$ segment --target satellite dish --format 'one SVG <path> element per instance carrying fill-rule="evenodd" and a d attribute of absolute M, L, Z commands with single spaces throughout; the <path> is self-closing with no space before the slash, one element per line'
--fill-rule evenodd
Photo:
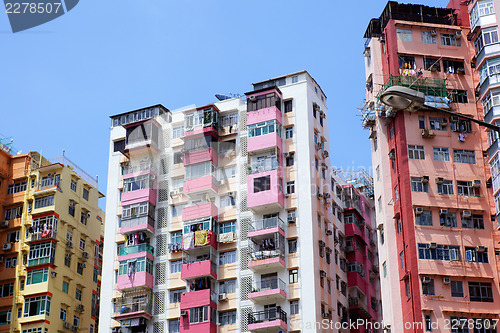
<path fill-rule="evenodd" d="M 220 101 L 226 100 L 231 98 L 230 97 L 225 95 L 217 94 L 214 96 Z"/>

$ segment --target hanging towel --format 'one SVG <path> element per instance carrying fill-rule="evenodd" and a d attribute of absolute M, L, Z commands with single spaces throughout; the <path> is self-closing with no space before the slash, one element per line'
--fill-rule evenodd
<path fill-rule="evenodd" d="M 219 235 L 219 242 L 224 243 L 232 242 L 234 239 L 233 232 L 228 232 Z"/>
<path fill-rule="evenodd" d="M 190 249 L 194 248 L 194 233 L 191 232 L 183 235 L 183 249 Z"/>
<path fill-rule="evenodd" d="M 202 230 L 200 231 L 196 231 L 195 234 L 195 247 L 207 245 L 208 243 L 207 230 Z"/>

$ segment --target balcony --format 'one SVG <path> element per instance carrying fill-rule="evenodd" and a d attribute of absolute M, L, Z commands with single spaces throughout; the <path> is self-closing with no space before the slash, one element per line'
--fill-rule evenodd
<path fill-rule="evenodd" d="M 127 164 L 123 165 L 122 170 L 122 175 L 125 176 L 127 175 L 146 174 L 150 171 L 155 174 L 158 174 L 157 169 L 153 164 L 153 163 L 148 161 L 148 162 L 141 163 L 136 165 Z"/>
<path fill-rule="evenodd" d="M 32 242 L 44 240 L 56 239 L 57 231 L 58 230 L 49 230 L 45 231 L 39 231 L 32 233 L 29 234 L 30 237 L 29 238 L 28 242 Z"/>
<path fill-rule="evenodd" d="M 153 288 L 154 276 L 146 271 L 139 271 L 141 272 L 136 272 L 129 275 L 127 274 L 122 275 L 118 275 L 117 280 L 117 284 L 116 289 L 120 290 L 124 290 L 133 289 L 137 287 L 144 287 Z"/>
<path fill-rule="evenodd" d="M 249 168 L 249 174 L 253 174 L 260 173 L 273 170 L 279 170 L 280 168 L 280 164 L 277 158 L 274 156 L 275 157 L 265 158 L 264 160 L 256 162 L 251 163 L 250 167 Z"/>
<path fill-rule="evenodd" d="M 212 255 L 207 257 L 207 259 L 203 260 L 199 260 L 198 257 L 193 256 L 189 256 L 184 259 L 184 263 L 181 268 L 181 279 L 185 281 L 205 277 L 211 277 L 217 279 L 217 271 L 216 256 Z"/>
<path fill-rule="evenodd" d="M 252 241 L 249 245 L 250 255 L 250 261 L 248 264 L 248 268 L 257 273 L 272 273 L 277 271 L 286 267 L 285 258 L 285 250 L 284 236 L 280 234 L 275 234 L 271 237 L 263 238 L 253 238 Z"/>
<path fill-rule="evenodd" d="M 280 110 L 275 106 L 271 106 L 269 107 L 260 109 L 253 111 L 247 113 L 247 125 L 250 125 L 264 122 L 272 120 L 277 120 L 281 125 L 282 121 L 282 114 Z"/>
<path fill-rule="evenodd" d="M 248 238 L 251 238 L 275 233 L 279 233 L 285 236 L 284 230 L 285 230 L 285 222 L 278 217 L 269 217 L 271 218 L 260 219 L 254 220 L 252 225 L 249 226 Z"/>
<path fill-rule="evenodd" d="M 284 208 L 284 195 L 282 187 L 282 176 L 280 170 L 273 170 L 247 176 L 247 187 L 248 191 L 247 198 L 247 207 L 253 212 L 257 214 L 263 214 L 275 212 Z"/>
<path fill-rule="evenodd" d="M 484 121 L 490 123 L 495 120 L 500 118 L 500 106 L 492 106 L 490 110 L 487 113 L 484 118 Z"/>
<path fill-rule="evenodd" d="M 278 330 L 287 330 L 287 313 L 279 307 L 275 307 L 277 308 L 272 308 L 261 311 L 250 313 L 248 316 L 248 330 L 252 332 L 274 332 Z"/>
<path fill-rule="evenodd" d="M 145 123 L 134 125 L 130 125 L 126 127 L 126 140 L 125 149 L 129 151 L 132 150 L 148 150 L 151 148 L 156 152 L 158 148 L 158 126 L 156 120 L 149 120 Z"/>
<path fill-rule="evenodd" d="M 490 44 L 483 47 L 483 48 L 477 56 L 476 59 L 476 64 L 481 65 L 486 57 L 500 53 L 500 44 L 496 43 L 494 44 Z"/>
<path fill-rule="evenodd" d="M 148 244 L 139 244 L 137 245 L 129 246 L 121 248 L 119 254 L 119 256 L 126 256 L 138 253 L 146 252 L 154 256 L 154 247 Z M 120 260 L 125 260 L 121 258 L 120 258 Z"/>
<path fill-rule="evenodd" d="M 148 216 L 142 216 L 144 217 L 130 218 L 132 219 L 121 220 L 120 229 L 120 233 L 124 234 L 133 232 L 144 231 L 148 231 L 153 234 L 155 230 L 154 225 L 155 222 L 154 219 Z"/>
<path fill-rule="evenodd" d="M 256 153 L 275 148 L 277 148 L 282 152 L 282 138 L 275 132 L 271 133 L 258 136 L 249 137 L 247 143 L 247 149 L 248 153 Z"/>
<path fill-rule="evenodd" d="M 202 107 L 198 108 L 193 112 L 186 112 L 185 117 L 185 127 L 184 138 L 205 133 L 212 133 L 218 136 L 219 122 L 218 123 L 219 117 L 218 110 L 214 104 L 210 106 Z"/>
<path fill-rule="evenodd" d="M 180 305 L 181 310 L 184 310 L 195 307 L 199 307 L 208 305 L 212 305 L 215 309 L 218 302 L 218 295 L 213 291 L 209 288 L 202 290 L 192 291 L 181 294 L 181 298 Z"/>
<path fill-rule="evenodd" d="M 255 303 L 264 303 L 268 304 L 273 303 L 277 303 L 281 301 L 286 300 L 287 296 L 286 287 L 286 283 L 279 278 L 275 277 L 276 278 L 270 278 L 264 279 L 259 282 L 255 283 L 253 286 L 252 292 L 248 294 L 248 298 Z"/>
<path fill-rule="evenodd" d="M 114 320 L 119 320 L 137 318 L 144 318 L 149 321 L 152 317 L 151 304 L 148 299 L 145 299 L 137 302 L 123 303 L 118 304 L 116 307 L 119 307 L 119 313 L 114 315 Z"/>
<path fill-rule="evenodd" d="M 217 220 L 218 216 L 218 208 L 211 202 L 207 202 L 201 204 L 189 206 L 190 207 L 184 207 L 182 211 L 182 221 L 186 221 L 204 218 L 212 217 Z"/>
<path fill-rule="evenodd" d="M 185 180 L 183 184 L 183 193 L 186 195 L 200 194 L 201 193 L 217 194 L 218 190 L 219 182 L 217 178 L 214 174 L 210 174 L 202 177 L 188 180 Z"/>
<path fill-rule="evenodd" d="M 30 259 L 28 261 L 28 267 L 31 267 L 46 264 L 54 264 L 54 257 L 44 257 L 40 258 Z"/>
<path fill-rule="evenodd" d="M 182 250 L 186 252 L 191 252 L 191 250 L 195 252 L 199 252 L 202 248 L 206 246 L 210 246 L 214 249 L 217 249 L 217 234 L 210 230 L 199 230 L 199 231 L 184 233 L 183 236 Z"/>
<path fill-rule="evenodd" d="M 148 202 L 156 206 L 157 198 L 157 193 L 156 189 L 148 188 L 136 190 L 122 193 L 121 198 L 121 205 L 124 206 L 144 202 Z"/>
<path fill-rule="evenodd" d="M 185 151 L 183 161 L 185 166 L 205 162 L 211 161 L 214 165 L 218 166 L 218 154 L 215 148 L 208 147 L 199 147 Z"/>
<path fill-rule="evenodd" d="M 491 159 L 497 152 L 500 148 L 500 140 L 496 139 L 493 143 L 488 149 L 489 158 Z"/>

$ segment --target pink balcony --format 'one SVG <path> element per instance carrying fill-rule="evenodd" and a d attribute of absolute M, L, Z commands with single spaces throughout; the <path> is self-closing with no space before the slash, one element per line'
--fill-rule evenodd
<path fill-rule="evenodd" d="M 209 289 L 194 291 L 188 292 L 181 294 L 180 309 L 185 310 L 195 307 L 199 307 L 208 305 L 216 308 L 218 300 L 216 299 L 217 295 L 213 291 Z"/>
<path fill-rule="evenodd" d="M 189 323 L 189 315 L 185 315 L 187 316 L 182 316 L 180 319 L 180 323 L 179 332 L 182 333 L 217 333 L 217 326 L 214 322 L 210 322 L 210 320 L 204 322 L 198 323 Z M 209 312 L 209 316 L 211 316 L 210 310 Z"/>
<path fill-rule="evenodd" d="M 218 154 L 215 150 L 211 148 L 201 150 L 188 152 L 187 151 L 184 155 L 184 164 L 185 166 L 198 163 L 204 162 L 211 161 L 216 165 L 218 165 Z"/>
<path fill-rule="evenodd" d="M 248 268 L 256 273 L 263 274 L 275 272 L 286 267 L 286 264 L 283 258 L 279 256 L 276 257 L 260 259 L 253 260 L 248 263 Z"/>
<path fill-rule="evenodd" d="M 205 127 L 198 127 L 192 130 L 184 132 L 184 138 L 197 135 L 204 134 L 208 134 L 212 133 L 216 135 L 218 135 L 218 131 L 216 127 L 214 126 L 209 126 Z"/>
<path fill-rule="evenodd" d="M 120 304 L 120 310 L 119 314 L 114 315 L 114 320 L 121 320 L 139 318 L 144 318 L 149 321 L 152 317 L 151 305 L 147 302 L 143 302 L 135 303 L 133 302 L 128 304 Z"/>
<path fill-rule="evenodd" d="M 203 261 L 195 262 L 182 265 L 181 270 L 181 280 L 187 280 L 204 277 L 208 277 L 210 276 L 217 279 L 216 266 L 211 260 L 205 260 Z"/>
<path fill-rule="evenodd" d="M 121 197 L 121 204 L 122 206 L 134 204 L 144 202 L 149 202 L 154 205 L 156 205 L 157 199 L 157 191 L 152 189 L 142 189 L 123 193 Z"/>
<path fill-rule="evenodd" d="M 250 313 L 248 317 L 248 331 L 255 332 L 276 332 L 280 330 L 287 331 L 287 313 L 282 310 L 282 309 L 278 307 L 276 308 L 272 308 L 261 311 Z"/>
<path fill-rule="evenodd" d="M 368 279 L 369 279 L 369 275 L 365 274 L 366 280 L 364 277 L 362 277 L 359 273 L 355 272 L 348 272 L 347 277 L 348 275 L 348 286 L 351 287 L 355 287 L 359 288 L 365 295 L 367 292 L 367 284 L 366 279 Z"/>
<path fill-rule="evenodd" d="M 139 287 L 147 287 L 152 289 L 154 280 L 153 276 L 145 271 L 141 271 L 143 272 L 138 272 L 134 273 L 129 276 L 127 274 L 123 275 L 118 275 L 117 280 L 117 289 L 120 290 L 129 289 Z"/>
<path fill-rule="evenodd" d="M 247 145 L 247 152 L 257 152 L 273 148 L 277 146 L 281 152 L 282 150 L 282 138 L 276 133 L 267 134 L 254 137 L 248 138 Z"/>
<path fill-rule="evenodd" d="M 123 220 L 121 222 L 120 233 L 125 234 L 142 231 L 148 232 L 152 234 L 155 232 L 154 224 L 154 220 L 147 216 L 143 216 L 145 217 L 141 217 Z"/>
<path fill-rule="evenodd" d="M 284 300 L 286 300 L 287 296 L 286 289 L 286 284 L 282 280 L 277 278 L 271 279 L 265 279 L 259 282 L 255 283 L 253 287 L 252 292 L 248 294 L 248 299 L 252 300 L 255 303 L 264 303 L 262 304 L 278 303 Z"/>
<path fill-rule="evenodd" d="M 203 204 L 188 206 L 190 207 L 184 207 L 182 211 L 182 220 L 187 221 L 196 219 L 201 218 L 212 217 L 216 219 L 218 218 L 218 209 L 212 202 L 203 203 Z"/>
<path fill-rule="evenodd" d="M 247 125 L 251 125 L 268 121 L 273 120 L 277 120 L 281 125 L 282 123 L 282 114 L 280 110 L 275 106 L 271 106 L 271 107 L 261 109 L 254 111 L 248 112 L 247 115 Z"/>
<path fill-rule="evenodd" d="M 366 239 L 365 241 L 366 236 L 364 232 L 354 223 L 348 223 L 346 224 L 345 225 L 345 236 L 349 237 L 352 236 L 356 236 L 356 235 L 366 243 Z"/>
<path fill-rule="evenodd" d="M 202 192 L 211 192 L 217 194 L 218 192 L 218 182 L 214 175 L 209 175 L 202 177 L 198 178 L 184 181 L 183 186 L 183 193 L 187 195 L 192 194 L 196 194 Z"/>
<path fill-rule="evenodd" d="M 248 191 L 247 198 L 247 207 L 255 213 L 263 214 L 269 212 L 274 212 L 284 208 L 284 194 L 279 188 L 279 180 L 281 177 L 281 173 L 278 169 L 265 172 L 248 175 L 247 178 L 247 187 Z M 263 180 L 269 183 L 268 190 L 262 190 L 258 192 L 254 192 L 256 179 L 257 177 L 261 184 Z"/>

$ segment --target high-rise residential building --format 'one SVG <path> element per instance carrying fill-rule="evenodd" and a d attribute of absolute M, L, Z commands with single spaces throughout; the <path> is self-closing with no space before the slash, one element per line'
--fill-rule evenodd
<path fill-rule="evenodd" d="M 380 17 L 370 21 L 365 34 L 366 104 L 362 111 L 364 126 L 370 130 L 371 146 L 374 175 L 374 198 L 377 209 L 381 291 L 384 321 L 387 329 L 393 332 L 497 332 L 490 330 L 498 316 L 500 301 L 497 259 L 500 254 L 488 161 L 488 147 L 485 128 L 460 116 L 482 119 L 483 115 L 476 91 L 479 81 L 474 68 L 478 64 L 477 59 L 485 60 L 480 52 L 474 62 L 474 43 L 467 38 L 470 34 L 467 2 L 451 0 L 447 8 L 436 8 L 419 5 L 388 2 Z M 425 105 L 417 110 L 393 110 L 380 103 L 380 95 L 390 86 L 404 86 L 425 93 Z M 476 1 L 478 19 L 494 23 L 494 16 L 487 15 L 492 9 L 492 1 Z M 425 110 L 426 105 L 450 111 L 457 115 Z M 473 30 L 480 21 L 473 23 Z"/>
<path fill-rule="evenodd" d="M 104 255 L 109 264 L 103 271 L 100 332 L 117 332 L 336 332 L 331 323 L 347 323 L 349 309 L 357 316 L 378 320 L 378 280 L 376 270 L 377 252 L 370 237 L 374 232 L 373 203 L 359 191 L 332 172 L 329 160 L 328 117 L 325 94 L 308 72 L 304 71 L 252 84 L 254 89 L 240 99 L 217 95 L 219 102 L 199 107 L 191 107 L 171 112 L 161 104 L 112 116 Z M 351 228 L 344 234 L 344 218 Z M 346 255 L 346 242 L 354 249 Z M 349 202 L 344 216 L 345 201 Z"/>
<path fill-rule="evenodd" d="M 471 60 L 474 64 L 479 78 L 479 84 L 476 88 L 476 96 L 479 96 L 484 114 L 484 121 L 494 124 L 499 125 L 500 113 L 500 43 L 498 33 L 498 23 L 500 20 L 500 3 L 489 0 L 476 1 L 469 1 L 469 15 L 471 28 L 467 38 L 470 42 L 474 44 L 474 52 Z M 488 152 L 492 181 L 493 192 L 495 200 L 497 214 L 500 213 L 500 180 L 499 175 L 500 171 L 498 150 L 499 150 L 498 132 L 492 130 L 488 130 Z"/>
<path fill-rule="evenodd" d="M 99 310 L 100 276 L 102 260 L 103 226 L 103 213 L 98 207 L 98 199 L 103 196 L 97 189 L 97 182 L 65 157 L 48 160 L 36 152 L 12 155 L 5 145 L 0 145 L 0 245 L 2 249 L 0 256 L 0 332 L 42 333 L 53 332 L 97 332 Z"/>

